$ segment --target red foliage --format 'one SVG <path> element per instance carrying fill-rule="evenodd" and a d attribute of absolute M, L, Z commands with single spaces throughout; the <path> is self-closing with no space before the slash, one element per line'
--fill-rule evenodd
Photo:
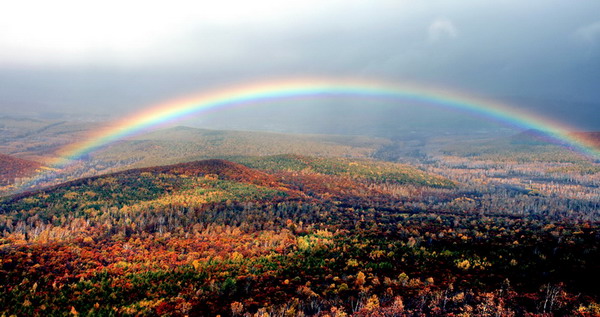
<path fill-rule="evenodd" d="M 31 176 L 37 169 L 41 167 L 41 164 L 32 161 L 26 160 L 3 154 L 0 154 L 0 185 L 13 183 L 15 178 Z"/>

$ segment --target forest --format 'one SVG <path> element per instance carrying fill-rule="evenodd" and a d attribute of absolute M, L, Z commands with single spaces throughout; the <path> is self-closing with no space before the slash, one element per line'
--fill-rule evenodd
<path fill-rule="evenodd" d="M 566 315 L 593 316 L 600 314 L 598 263 L 600 235 L 598 217 L 598 173 L 585 168 L 583 161 L 528 164 L 509 160 L 482 160 L 442 153 L 436 161 L 404 164 L 357 158 L 331 158 L 297 155 L 239 156 L 133 169 L 70 181 L 59 185 L 5 197 L 0 200 L 0 306 L 4 315 L 169 316 L 558 316 Z"/>

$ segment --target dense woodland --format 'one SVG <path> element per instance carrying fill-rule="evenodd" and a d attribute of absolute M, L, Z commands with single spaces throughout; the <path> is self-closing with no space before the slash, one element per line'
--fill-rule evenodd
<path fill-rule="evenodd" d="M 45 315 L 128 316 L 140 315 L 243 316 L 405 316 L 438 315 L 473 316 L 568 315 L 591 316 L 600 314 L 598 263 L 600 235 L 598 218 L 588 211 L 597 209 L 597 200 L 572 197 L 570 193 L 554 194 L 552 188 L 519 188 L 496 182 L 481 183 L 479 177 L 495 175 L 492 168 L 450 157 L 421 169 L 407 165 L 364 160 L 332 159 L 293 155 L 265 157 L 231 157 L 239 163 L 222 160 L 211 160 L 132 170 L 72 181 L 52 188 L 7 197 L 0 201 L 0 252 L 2 256 L 0 280 L 0 306 L 6 315 Z M 589 184 L 584 172 L 574 184 Z M 520 171 L 524 176 L 536 169 Z M 446 178 L 425 170 L 441 172 Z M 467 168 L 472 174 L 458 172 Z M 565 206 L 577 207 L 567 212 Z"/>
<path fill-rule="evenodd" d="M 1 165 L 3 169 L 24 167 L 16 179 L 5 180 L 0 207 L 0 315 L 75 316 L 523 316 L 600 316 L 600 261 L 600 164 L 528 133 L 497 139 L 420 135 L 394 139 L 326 136 L 288 136 L 280 134 L 215 131 L 179 127 L 118 142 L 85 156 L 62 169 L 39 176 L 41 165 L 20 158 L 54 157 L 70 135 L 85 135 L 85 129 L 76 124 L 30 121 L 26 127 L 3 120 L 10 133 L 3 135 L 3 146 L 12 161 L 29 163 Z"/>

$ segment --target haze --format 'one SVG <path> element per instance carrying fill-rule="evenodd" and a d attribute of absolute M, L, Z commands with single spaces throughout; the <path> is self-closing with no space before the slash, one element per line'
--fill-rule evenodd
<path fill-rule="evenodd" d="M 7 115 L 68 115 L 90 119 L 116 118 L 164 100 L 249 81 L 306 76 L 377 78 L 442 86 L 508 102 L 518 107 L 526 107 L 584 130 L 599 130 L 600 28 L 600 2 L 544 1 L 499 1 L 494 3 L 477 1 L 305 1 L 299 2 L 265 1 L 221 1 L 217 2 L 173 1 L 157 4 L 144 1 L 105 1 L 94 3 L 61 0 L 52 2 L 20 1 L 5 4 L 0 12 L 0 113 Z M 248 122 L 245 116 L 232 113 L 200 118 L 194 123 L 201 126 L 256 129 L 281 117 L 283 113 L 266 109 L 256 109 L 254 123 Z M 347 104 L 314 101 L 292 109 L 308 122 L 317 115 L 324 124 L 342 113 Z M 362 107 L 347 101 L 359 118 L 367 111 L 375 121 L 389 117 L 389 110 L 373 105 Z M 448 119 L 446 112 L 425 120 L 428 111 L 404 110 L 393 115 L 420 117 L 423 124 Z"/>

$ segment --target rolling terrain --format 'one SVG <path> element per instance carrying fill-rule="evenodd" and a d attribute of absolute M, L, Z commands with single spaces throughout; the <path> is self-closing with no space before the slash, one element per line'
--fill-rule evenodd
<path fill-rule="evenodd" d="M 574 215 L 536 211 L 525 214 L 508 208 L 533 199 L 545 201 L 542 195 L 525 192 L 504 193 L 513 202 L 499 201 L 488 212 L 476 206 L 493 202 L 462 184 L 408 165 L 356 159 L 279 155 L 275 156 L 231 158 L 239 163 L 217 159 L 134 169 L 72 181 L 41 190 L 7 197 L 0 200 L 0 252 L 1 256 L 0 305 L 4 313 L 22 315 L 111 315 L 234 316 L 246 314 L 311 315 L 399 316 L 465 314 L 483 315 L 492 311 L 503 316 L 537 313 L 593 315 L 598 312 L 597 269 L 599 223 Z"/>
<path fill-rule="evenodd" d="M 228 131 L 209 130 L 185 127 L 175 127 L 130 137 L 119 141 L 77 158 L 64 168 L 32 180 L 24 179 L 16 187 L 23 185 L 27 189 L 39 188 L 53 185 L 75 179 L 135 168 L 179 163 L 211 158 L 224 158 L 234 156 L 259 156 L 285 154 L 295 154 L 332 157 L 368 158 L 382 145 L 389 143 L 388 139 L 356 136 L 314 135 L 299 135 L 263 132 Z M 19 128 L 6 124 L 6 130 L 12 133 L 0 146 L 8 154 L 35 158 L 40 162 L 50 162 L 62 156 L 60 149 L 67 144 L 75 143 L 92 134 L 94 130 L 103 126 L 99 122 L 86 125 L 64 122 L 53 123 L 36 120 L 31 128 L 29 123 Z M 9 190 L 0 190 L 0 194 L 12 192 Z M 28 144 L 27 148 L 23 148 L 22 144 Z M 44 133 L 38 133 L 42 128 Z"/>
<path fill-rule="evenodd" d="M 0 152 L 9 155 L 44 163 L 48 162 L 60 155 L 57 152 L 64 146 L 86 138 L 91 132 L 104 126 L 104 124 L 93 122 L 65 121 L 66 120 L 47 120 L 35 119 L 24 117 L 13 117 L 5 116 L 0 118 Z"/>
<path fill-rule="evenodd" d="M 423 316 L 469 315 L 530 316 L 570 315 L 589 316 L 600 314 L 596 258 L 600 253 L 600 164 L 526 131 L 508 136 L 414 133 L 389 139 L 351 136 L 295 135 L 259 132 L 221 131 L 176 127 L 127 138 L 80 157 L 61 170 L 36 178 L 33 186 L 0 198 L 0 309 L 5 315 L 169 316 Z M 52 131 L 66 143 L 72 133 L 74 140 L 90 132 L 69 132 L 71 125 L 64 123 L 49 126 L 37 121 L 35 129 L 46 131 L 40 139 L 51 140 Z M 3 156 L 11 175 L 40 170 L 39 164 Z M 9 146 L 39 138 L 34 134 L 13 135 Z M 56 148 L 39 148 L 34 156 L 55 157 Z"/>

